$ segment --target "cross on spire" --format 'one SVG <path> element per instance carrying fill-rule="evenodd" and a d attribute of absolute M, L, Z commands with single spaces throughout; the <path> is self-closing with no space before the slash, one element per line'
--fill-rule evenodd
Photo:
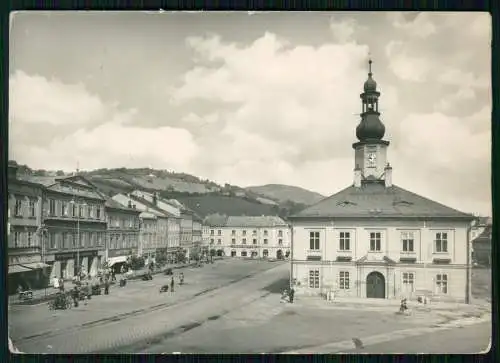
<path fill-rule="evenodd" d="M 368 61 L 369 67 L 369 76 L 373 75 L 372 74 L 372 69 L 371 67 L 372 63 L 371 54 L 369 51 L 368 55 L 369 59 Z"/>

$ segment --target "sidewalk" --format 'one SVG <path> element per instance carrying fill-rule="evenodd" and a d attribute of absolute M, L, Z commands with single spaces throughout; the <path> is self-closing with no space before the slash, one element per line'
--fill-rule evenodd
<path fill-rule="evenodd" d="M 33 299 L 29 300 L 20 300 L 18 294 L 8 296 L 9 305 L 34 305 L 51 299 L 55 297 L 58 290 L 52 286 L 49 286 L 45 289 L 41 289 L 31 290 L 33 294 Z M 158 270 L 156 270 L 151 274 L 155 275 L 164 273 L 167 269 L 171 268 L 172 270 L 191 267 L 194 266 L 194 262 L 190 264 L 178 264 L 170 265 Z M 133 281 L 140 281 L 140 277 L 147 271 L 143 270 L 145 271 L 141 271 L 132 277 L 127 279 L 127 284 Z M 65 285 L 66 289 L 72 288 L 73 284 L 71 280 L 67 280 L 69 281 L 65 281 Z M 117 275 L 117 282 L 119 281 L 121 275 Z M 111 283 L 113 286 L 116 282 L 113 282 Z"/>

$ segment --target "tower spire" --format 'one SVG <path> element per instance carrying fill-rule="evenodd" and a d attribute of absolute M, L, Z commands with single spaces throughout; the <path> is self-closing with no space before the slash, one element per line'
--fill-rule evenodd
<path fill-rule="evenodd" d="M 368 63 L 369 65 L 369 72 L 368 74 L 370 78 L 372 75 L 372 60 L 370 56 Z"/>

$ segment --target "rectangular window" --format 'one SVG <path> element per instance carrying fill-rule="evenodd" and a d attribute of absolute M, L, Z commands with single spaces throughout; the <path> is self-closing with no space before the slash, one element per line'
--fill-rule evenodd
<path fill-rule="evenodd" d="M 218 245 L 222 244 L 221 243 L 221 239 L 216 240 L 218 241 Z"/>
<path fill-rule="evenodd" d="M 21 241 L 21 236 L 20 232 L 17 232 L 17 231 L 13 233 L 13 237 L 14 247 L 16 248 L 20 247 Z"/>
<path fill-rule="evenodd" d="M 319 288 L 319 270 L 309 270 L 309 288 Z"/>
<path fill-rule="evenodd" d="M 447 274 L 437 274 L 436 277 L 436 287 L 437 293 L 442 294 L 447 294 L 448 281 Z"/>
<path fill-rule="evenodd" d="M 246 230 L 243 230 L 242 233 L 243 236 L 246 236 Z"/>
<path fill-rule="evenodd" d="M 101 233 L 98 233 L 97 238 L 98 238 L 97 243 L 100 246 L 104 245 L 103 244 L 103 239 L 104 241 L 103 235 L 105 234 Z"/>
<path fill-rule="evenodd" d="M 268 236 L 268 231 L 266 230 L 264 230 L 264 236 Z"/>
<path fill-rule="evenodd" d="M 447 250 L 448 244 L 448 238 L 447 233 L 443 232 L 438 232 L 440 233 L 436 233 L 435 246 L 435 252 L 448 252 L 448 248 Z"/>
<path fill-rule="evenodd" d="M 340 232 L 339 243 L 339 247 L 340 251 L 350 251 L 350 232 Z"/>
<path fill-rule="evenodd" d="M 16 199 L 15 202 L 15 216 L 22 216 L 22 200 L 20 199 Z"/>
<path fill-rule="evenodd" d="M 51 249 L 56 249 L 57 247 L 56 239 L 55 238 L 55 234 L 53 232 L 49 232 L 47 237 L 48 239 L 49 245 Z"/>
<path fill-rule="evenodd" d="M 35 217 L 36 215 L 36 200 L 32 199 L 30 199 L 29 202 L 29 216 L 31 217 Z"/>
<path fill-rule="evenodd" d="M 253 239 L 253 243 L 254 245 L 257 244 L 257 239 Z"/>
<path fill-rule="evenodd" d="M 242 240 L 242 244 L 246 244 L 246 238 L 243 238 Z"/>
<path fill-rule="evenodd" d="M 263 242 L 264 244 L 268 244 L 268 239 L 264 239 Z"/>
<path fill-rule="evenodd" d="M 71 215 L 72 217 L 76 217 L 77 215 L 77 208 L 76 204 L 72 203 L 74 204 L 71 204 Z"/>
<path fill-rule="evenodd" d="M 85 215 L 89 218 L 93 217 L 92 216 L 92 207 L 91 205 L 87 205 L 87 215 Z"/>
<path fill-rule="evenodd" d="M 236 239 L 234 238 L 232 238 L 231 243 L 234 244 L 236 243 Z"/>
<path fill-rule="evenodd" d="M 284 231 L 280 230 L 278 232 L 278 237 L 283 237 L 283 232 Z"/>
<path fill-rule="evenodd" d="M 218 236 L 221 236 L 221 230 L 218 230 Z"/>
<path fill-rule="evenodd" d="M 56 214 L 56 203 L 54 199 L 50 199 L 49 202 L 49 215 L 51 216 L 55 216 Z"/>
<path fill-rule="evenodd" d="M 34 233 L 32 232 L 27 232 L 27 247 L 31 247 L 34 246 Z"/>
<path fill-rule="evenodd" d="M 370 251 L 381 251 L 381 232 L 370 232 Z"/>
<path fill-rule="evenodd" d="M 214 244 L 214 239 L 212 239 L 214 238 L 210 239 L 210 244 Z"/>
<path fill-rule="evenodd" d="M 403 272 L 402 275 L 402 277 L 403 291 L 409 293 L 414 291 L 415 276 L 414 273 L 410 272 Z"/>
<path fill-rule="evenodd" d="M 214 230 L 211 230 L 210 233 L 210 235 L 214 235 Z"/>
<path fill-rule="evenodd" d="M 66 201 L 62 201 L 62 208 L 61 206 L 62 212 L 62 216 L 67 217 L 68 215 L 68 203 Z"/>
<path fill-rule="evenodd" d="M 280 239 L 278 239 L 278 245 L 281 245 L 279 246 L 283 245 L 283 241 L 280 237 Z"/>
<path fill-rule="evenodd" d="M 253 236 L 257 235 L 257 230 L 253 230 L 252 234 Z"/>
<path fill-rule="evenodd" d="M 405 252 L 414 252 L 414 233 L 412 232 L 403 232 L 401 233 L 402 245 L 402 251 Z"/>
<path fill-rule="evenodd" d="M 319 250 L 320 248 L 320 232 L 315 231 L 311 231 L 310 234 L 310 250 Z"/>
<path fill-rule="evenodd" d="M 96 216 L 97 219 L 101 219 L 101 210 L 100 206 L 97 206 L 96 213 L 97 213 Z"/>
<path fill-rule="evenodd" d="M 75 234 L 73 233 L 68 233 L 68 248 L 72 249 L 75 248 L 76 238 Z"/>
<path fill-rule="evenodd" d="M 232 234 L 231 232 L 232 236 L 234 236 L 236 235 L 236 230 L 232 230 Z"/>
<path fill-rule="evenodd" d="M 339 282 L 339 288 L 345 290 L 349 289 L 350 284 L 349 279 L 349 272 L 345 271 L 340 271 Z"/>

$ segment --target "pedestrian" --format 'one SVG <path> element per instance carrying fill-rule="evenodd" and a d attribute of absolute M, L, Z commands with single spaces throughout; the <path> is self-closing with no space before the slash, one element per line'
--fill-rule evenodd
<path fill-rule="evenodd" d="M 170 286 L 172 294 L 174 291 L 174 278 L 172 275 Z"/>
<path fill-rule="evenodd" d="M 65 290 L 64 284 L 64 280 L 61 278 L 59 282 L 59 286 L 60 292 L 64 292 Z"/>
<path fill-rule="evenodd" d="M 78 307 L 79 303 L 79 292 L 78 287 L 79 286 L 75 285 L 71 292 L 72 298 L 73 298 L 74 306 L 77 307 Z"/>
<path fill-rule="evenodd" d="M 104 282 L 104 294 L 107 295 L 109 294 L 109 280 L 107 277 Z"/>
<path fill-rule="evenodd" d="M 293 286 L 290 290 L 289 295 L 289 299 L 290 303 L 293 303 L 294 298 L 294 294 L 295 292 L 293 288 Z"/>
<path fill-rule="evenodd" d="M 18 285 L 17 292 L 19 295 L 19 300 L 23 299 L 22 298 L 23 289 L 21 285 Z"/>
<path fill-rule="evenodd" d="M 122 276 L 125 272 L 125 268 L 124 265 L 122 265 L 121 270 L 121 271 Z"/>
<path fill-rule="evenodd" d="M 179 276 L 179 279 L 180 285 L 183 285 L 184 281 L 184 274 L 181 272 Z"/>
<path fill-rule="evenodd" d="M 113 270 L 112 269 L 111 275 L 111 279 L 112 281 L 116 281 L 115 271 Z"/>
<path fill-rule="evenodd" d="M 53 286 L 55 289 L 59 289 L 59 279 L 56 275 L 53 279 Z"/>

